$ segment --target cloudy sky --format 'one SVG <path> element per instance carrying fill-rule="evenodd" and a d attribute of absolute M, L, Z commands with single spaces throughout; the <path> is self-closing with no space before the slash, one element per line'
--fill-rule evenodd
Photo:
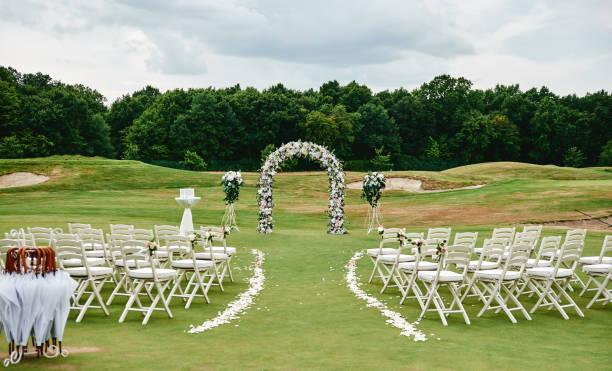
<path fill-rule="evenodd" d="M 412 1 L 310 0 L 306 1 L 264 0 L 89 0 L 85 1 L 43 0 L 0 0 L 0 65 L 13 67 L 22 72 L 42 72 L 67 83 L 83 83 L 103 93 L 110 101 L 150 84 L 164 90 L 173 88 L 247 86 L 263 89 L 279 82 L 293 89 L 318 88 L 323 82 L 335 79 L 343 84 L 355 80 L 377 91 L 402 87 L 412 89 L 440 74 L 467 77 L 478 88 L 488 88 L 499 84 L 519 83 L 523 90 L 544 85 L 558 94 L 578 94 L 612 88 L 612 1 L 517 0 L 499 1 L 472 1 L 416 0 Z"/>

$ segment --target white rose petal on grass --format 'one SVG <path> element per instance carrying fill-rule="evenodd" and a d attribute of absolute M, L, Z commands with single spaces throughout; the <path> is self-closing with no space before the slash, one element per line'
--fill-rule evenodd
<path fill-rule="evenodd" d="M 225 310 L 219 313 L 217 317 L 206 321 L 198 326 L 190 325 L 189 333 L 198 333 L 206 331 L 223 324 L 230 323 L 231 320 L 240 319 L 238 315 L 246 311 L 253 303 L 254 299 L 260 292 L 263 288 L 265 280 L 263 269 L 261 268 L 265 259 L 264 253 L 259 250 L 254 249 L 250 252 L 257 257 L 254 263 L 253 274 L 249 279 L 249 286 L 247 290 L 239 295 L 235 301 L 230 302 Z"/>
<path fill-rule="evenodd" d="M 383 316 L 387 317 L 386 324 L 389 324 L 401 330 L 400 335 L 414 338 L 414 341 L 423 341 L 427 340 L 426 335 L 421 331 L 417 329 L 415 325 L 408 322 L 398 313 L 391 310 L 384 304 L 374 297 L 367 294 L 360 286 L 359 280 L 355 272 L 357 261 L 364 256 L 363 250 L 355 253 L 346 265 L 347 271 L 345 278 L 348 287 L 354 294 L 358 298 L 367 302 L 366 307 L 373 307 L 379 310 Z"/>

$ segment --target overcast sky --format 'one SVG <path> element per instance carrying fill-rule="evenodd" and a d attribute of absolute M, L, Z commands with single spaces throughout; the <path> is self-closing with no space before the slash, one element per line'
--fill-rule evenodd
<path fill-rule="evenodd" d="M 441 0 L 409 1 L 308 0 L 298 1 L 221 0 L 217 1 L 179 0 L 89 0 L 85 1 L 41 0 L 0 0 L 0 65 L 13 67 L 24 73 L 42 72 L 66 83 L 82 83 L 98 90 L 108 98 L 108 102 L 150 84 L 164 90 L 173 88 L 247 86 L 263 89 L 279 82 L 292 89 L 317 89 L 324 82 L 335 79 L 344 84 L 354 80 L 377 91 L 402 87 L 412 89 L 440 74 L 467 77 L 479 89 L 497 85 L 519 83 L 523 90 L 544 85 L 560 95 L 612 89 L 612 1 L 587 0 L 583 1 L 445 1 Z"/>

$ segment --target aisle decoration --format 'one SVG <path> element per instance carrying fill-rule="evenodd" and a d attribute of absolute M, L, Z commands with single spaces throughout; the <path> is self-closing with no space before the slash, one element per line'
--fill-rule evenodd
<path fill-rule="evenodd" d="M 253 275 L 249 280 L 249 287 L 245 292 L 241 293 L 235 301 L 229 303 L 226 309 L 216 317 L 210 320 L 208 320 L 198 326 L 190 325 L 189 333 L 200 333 L 209 330 L 222 324 L 230 323 L 231 320 L 240 319 L 239 314 L 244 313 L 252 304 L 255 298 L 263 288 L 265 280 L 264 272 L 262 268 L 265 258 L 265 254 L 261 251 L 256 249 L 252 249 L 251 252 L 256 258 L 253 269 L 254 271 Z"/>
<path fill-rule="evenodd" d="M 363 181 L 361 198 L 366 199 L 370 206 L 370 209 L 366 220 L 367 230 L 368 234 L 377 227 L 380 231 L 381 223 L 379 219 L 383 219 L 380 213 L 379 201 L 381 196 L 381 192 L 386 186 L 386 179 L 382 173 L 373 172 L 366 174 Z"/>
<path fill-rule="evenodd" d="M 319 162 L 322 168 L 326 169 L 329 177 L 329 187 L 328 232 L 332 234 L 346 234 L 344 227 L 344 196 L 345 192 L 344 175 L 340 161 L 326 148 L 315 143 L 298 141 L 286 144 L 270 154 L 261 169 L 261 174 L 258 183 L 258 191 L 257 198 L 259 205 L 259 220 L 257 232 L 267 234 L 272 233 L 274 222 L 272 215 L 273 204 L 272 189 L 274 176 L 277 172 L 281 163 L 293 157 L 306 158 Z"/>
<path fill-rule="evenodd" d="M 224 201 L 226 202 L 226 209 L 222 221 L 222 225 L 230 230 L 233 228 L 238 231 L 239 231 L 236 221 L 234 206 L 234 202 L 238 200 L 240 189 L 243 183 L 243 180 L 240 171 L 237 172 L 233 171 L 229 171 L 223 175 L 221 184 L 223 188 L 225 195 Z"/>
<path fill-rule="evenodd" d="M 367 294 L 360 286 L 359 280 L 355 272 L 357 261 L 364 256 L 364 251 L 357 251 L 346 265 L 347 271 L 345 278 L 348 287 L 356 297 L 367 302 L 366 307 L 373 307 L 379 310 L 383 316 L 387 317 L 386 323 L 391 325 L 401 330 L 400 335 L 414 338 L 414 341 L 423 341 L 427 340 L 425 334 L 416 327 L 417 322 L 411 324 L 397 312 L 391 310 L 383 303 L 374 297 Z"/>

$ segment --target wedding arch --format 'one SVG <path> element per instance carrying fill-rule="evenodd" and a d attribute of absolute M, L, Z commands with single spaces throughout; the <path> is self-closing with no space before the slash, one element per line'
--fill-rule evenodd
<path fill-rule="evenodd" d="M 346 234 L 344 227 L 344 198 L 345 192 L 344 175 L 340 161 L 329 151 L 323 146 L 310 142 L 297 141 L 288 143 L 282 146 L 268 156 L 262 168 L 258 184 L 259 220 L 257 232 L 267 234 L 272 233 L 274 222 L 272 215 L 273 204 L 272 188 L 274 180 L 274 176 L 283 162 L 294 157 L 311 159 L 320 163 L 321 167 L 327 170 L 330 185 L 329 190 L 330 194 L 329 201 L 328 219 L 329 223 L 328 232 L 332 234 Z"/>

